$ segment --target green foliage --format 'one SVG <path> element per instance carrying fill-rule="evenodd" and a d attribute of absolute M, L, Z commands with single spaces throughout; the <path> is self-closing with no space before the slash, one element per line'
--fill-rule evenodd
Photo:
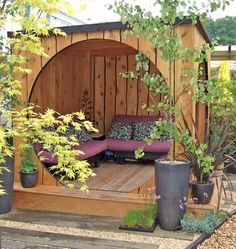
<path fill-rule="evenodd" d="M 199 219 L 194 217 L 185 215 L 183 219 L 181 221 L 181 225 L 184 231 L 191 233 L 203 233 L 210 234 L 214 232 L 214 229 L 219 222 L 220 220 L 228 218 L 230 216 L 224 211 L 223 210 L 216 212 L 217 213 L 211 212 L 205 213 L 202 218 Z"/>
<path fill-rule="evenodd" d="M 21 154 L 21 164 L 20 171 L 24 173 L 28 173 L 33 172 L 37 170 L 37 164 L 34 162 L 32 154 L 33 150 L 32 145 L 26 145 L 23 150 Z"/>
<path fill-rule="evenodd" d="M 136 209 L 128 211 L 126 215 L 123 217 L 122 221 L 122 225 L 129 227 L 150 227 L 153 223 L 156 218 L 157 212 L 157 210 L 156 205 L 150 205 L 152 204 L 148 205 L 142 210 L 138 209 Z"/>
<path fill-rule="evenodd" d="M 226 127 L 221 123 L 224 121 L 231 127 L 236 125 L 236 95 L 232 95 L 233 91 L 231 89 L 231 101 L 221 102 L 224 98 L 229 99 L 220 88 L 217 81 L 204 79 L 202 64 L 208 60 L 208 56 L 214 49 L 215 41 L 212 41 L 211 45 L 203 42 L 199 47 L 185 47 L 182 43 L 182 38 L 174 30 L 176 23 L 181 22 L 184 17 L 188 16 L 189 21 L 193 24 L 206 20 L 209 14 L 217 9 L 223 9 L 232 1 L 208 0 L 204 1 L 201 6 L 194 1 L 171 0 L 165 1 L 157 0 L 153 6 L 153 9 L 158 9 L 158 15 L 155 15 L 151 12 L 141 8 L 141 6 L 129 4 L 124 1 L 116 1 L 113 8 L 115 12 L 119 14 L 123 23 L 128 23 L 129 30 L 126 35 L 130 33 L 135 33 L 137 37 L 143 36 L 144 38 L 149 39 L 153 46 L 161 52 L 161 56 L 168 67 L 168 73 L 166 81 L 160 73 L 154 74 L 149 73 L 148 55 L 143 53 L 136 54 L 136 72 L 128 72 L 124 74 L 126 78 L 137 78 L 145 84 L 150 99 L 153 103 L 148 106 L 145 104 L 141 106 L 149 112 L 158 110 L 165 119 L 165 121 L 156 123 L 157 126 L 146 140 L 150 144 L 154 140 L 160 138 L 162 134 L 166 132 L 182 146 L 184 150 L 185 157 L 191 161 L 192 165 L 196 164 L 197 170 L 195 171 L 198 181 L 203 182 L 208 181 L 212 174 L 214 168 L 217 167 L 222 160 L 226 158 L 220 150 L 222 149 L 225 139 L 227 128 L 223 133 L 223 138 L 214 133 L 219 127 L 221 132 Z M 188 106 L 188 103 L 179 103 L 180 97 L 188 92 L 191 96 L 193 102 L 207 105 L 209 112 L 209 123 L 210 129 L 206 132 L 204 142 L 200 138 L 197 126 L 192 134 L 192 127 L 198 124 L 187 121 L 183 113 Z M 179 60 L 183 63 L 182 76 L 178 83 L 176 78 L 173 77 L 174 73 L 173 62 Z M 171 143 L 170 154 L 169 152 L 171 162 L 176 156 L 180 156 L 174 154 L 173 143 Z M 136 151 L 136 157 L 141 157 L 143 154 L 142 148 Z M 154 97 L 160 93 L 162 97 L 160 102 L 156 102 Z M 177 83 L 182 89 L 173 89 L 173 86 Z"/>
<path fill-rule="evenodd" d="M 8 141 L 12 137 L 20 139 L 22 143 L 19 148 L 27 149 L 28 143 L 32 144 L 36 142 L 42 143 L 44 149 L 50 150 L 51 146 L 55 147 L 54 155 L 58 157 L 58 165 L 55 167 L 58 174 L 61 175 L 61 182 L 65 178 L 74 178 L 78 176 L 77 180 L 83 184 L 81 190 L 87 190 L 85 183 L 88 178 L 95 175 L 89 165 L 87 161 L 79 161 L 74 158 L 83 152 L 73 149 L 78 143 L 72 136 L 68 139 L 65 135 L 68 126 L 72 125 L 79 130 L 83 126 L 87 129 L 93 131 L 94 129 L 91 122 L 86 121 L 82 113 L 77 113 L 65 115 L 61 115 L 52 110 L 48 110 L 44 113 L 35 113 L 33 106 L 23 102 L 24 96 L 21 96 L 22 84 L 20 80 L 25 78 L 32 71 L 27 68 L 27 60 L 26 55 L 32 54 L 43 57 L 47 56 L 41 43 L 41 36 L 49 36 L 49 34 L 62 35 L 66 34 L 59 29 L 51 27 L 46 17 L 60 10 L 71 13 L 72 8 L 68 0 L 17 0 L 13 1 L 9 0 L 4 0 L 0 2 L 0 104 L 0 174 L 4 168 L 2 166 L 5 161 L 5 155 L 12 156 L 14 150 L 19 149 L 12 146 Z M 11 36 L 7 38 L 2 35 L 6 31 L 5 24 L 10 21 L 14 25 L 21 26 L 22 30 L 13 32 Z M 28 154 L 23 156 L 22 164 L 24 169 L 27 171 L 34 167 Z M 45 128 L 57 126 L 57 129 L 45 132 Z M 78 123 L 72 121 L 74 117 L 78 118 Z M 73 186 L 69 183 L 67 183 L 68 188 Z M 0 187 L 0 194 L 3 192 Z M 13 128 L 10 124 L 14 124 Z"/>
<path fill-rule="evenodd" d="M 209 19 L 207 20 L 205 24 L 205 26 L 207 30 L 212 38 L 218 38 L 218 43 L 221 45 L 236 45 L 236 34 L 235 30 L 236 24 L 236 17 L 234 16 L 225 16 L 227 17 L 216 19 L 217 20 Z"/>

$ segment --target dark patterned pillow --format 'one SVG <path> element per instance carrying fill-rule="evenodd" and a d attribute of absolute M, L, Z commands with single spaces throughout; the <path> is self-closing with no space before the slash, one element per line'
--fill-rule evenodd
<path fill-rule="evenodd" d="M 143 138 L 147 138 L 150 137 L 150 134 L 152 130 L 156 127 L 155 122 L 156 121 L 144 121 L 142 122 L 138 122 L 133 124 L 133 139 L 136 140 L 141 141 L 145 139 Z"/>
<path fill-rule="evenodd" d="M 142 122 L 138 122 L 133 124 L 133 139 L 136 140 L 141 141 L 145 139 L 146 138 L 155 137 L 155 130 L 157 130 L 157 125 L 156 127 L 155 121 L 144 121 Z M 166 141 L 170 140 L 170 136 L 169 133 L 165 132 L 161 135 L 161 138 L 156 140 L 160 141 Z M 154 134 L 152 137 L 152 133 Z"/>
<path fill-rule="evenodd" d="M 112 125 L 106 137 L 109 138 L 121 140 L 126 140 L 126 141 L 131 139 L 132 133 L 132 125 L 129 123 L 122 123 L 113 121 Z"/>
<path fill-rule="evenodd" d="M 157 140 L 162 141 L 169 141 L 171 138 L 170 134 L 168 132 L 164 132 L 161 136 L 161 138 Z"/>
<path fill-rule="evenodd" d="M 65 136 L 70 139 L 71 136 L 75 136 L 77 139 L 79 144 L 82 144 L 92 139 L 90 135 L 86 130 L 86 129 L 82 127 L 80 130 L 77 130 L 73 127 L 68 127 L 65 133 Z"/>
<path fill-rule="evenodd" d="M 76 135 L 77 135 L 78 142 L 81 144 L 82 144 L 92 139 L 91 135 L 89 134 L 85 128 L 81 128 L 81 130 L 74 130 L 75 134 Z"/>

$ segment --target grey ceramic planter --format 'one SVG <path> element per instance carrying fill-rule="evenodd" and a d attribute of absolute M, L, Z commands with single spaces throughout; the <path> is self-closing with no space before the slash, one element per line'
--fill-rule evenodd
<path fill-rule="evenodd" d="M 195 203 L 198 204 L 208 204 L 211 200 L 213 193 L 214 188 L 214 184 L 213 182 L 205 183 L 198 183 L 197 181 L 193 181 L 191 182 L 192 192 L 192 197 Z"/>
<path fill-rule="evenodd" d="M 38 171 L 28 172 L 30 173 L 25 173 L 20 171 L 19 174 L 20 172 L 20 181 L 22 185 L 22 187 L 27 188 L 35 187 L 37 183 L 38 177 Z"/>
<path fill-rule="evenodd" d="M 156 195 L 161 197 L 157 201 L 158 222 L 161 228 L 167 230 L 176 230 L 180 228 L 181 220 L 185 212 L 187 204 L 188 193 L 189 187 L 189 169 L 190 165 L 189 162 L 178 162 L 163 161 L 155 160 L 155 168 L 156 190 Z"/>
<path fill-rule="evenodd" d="M 6 213 L 11 211 L 12 207 L 13 186 L 14 182 L 14 159 L 9 157 L 6 157 L 6 164 L 3 166 L 5 166 L 11 171 L 9 172 L 8 172 L 4 170 L 0 176 L 1 186 L 2 184 L 4 191 L 5 189 L 6 194 L 2 195 L 0 195 L 0 214 Z"/>

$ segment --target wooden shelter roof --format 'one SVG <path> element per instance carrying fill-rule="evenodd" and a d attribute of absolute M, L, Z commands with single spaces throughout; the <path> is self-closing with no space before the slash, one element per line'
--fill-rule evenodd
<path fill-rule="evenodd" d="M 85 32 L 91 32 L 107 30 L 123 29 L 127 29 L 128 27 L 128 25 L 121 22 L 105 22 L 107 23 L 88 24 L 78 25 L 74 25 L 70 26 L 60 27 L 61 30 L 68 34 L 74 33 Z M 211 39 L 208 33 L 200 21 L 198 21 L 198 23 L 196 25 L 198 29 L 206 41 L 206 42 L 210 43 L 211 41 Z M 178 19 L 175 24 L 176 25 L 186 24 L 190 24 L 192 23 L 190 19 L 188 18 L 186 18 L 182 20 Z M 8 37 L 12 37 L 13 33 L 14 32 L 8 32 Z"/>

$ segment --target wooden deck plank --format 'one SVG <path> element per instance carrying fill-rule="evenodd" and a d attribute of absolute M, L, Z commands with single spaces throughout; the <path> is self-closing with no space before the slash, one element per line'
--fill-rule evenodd
<path fill-rule="evenodd" d="M 154 175 L 154 170 L 153 163 L 144 164 L 139 162 L 137 163 L 126 163 L 122 165 L 110 162 L 103 162 L 99 168 L 95 168 L 94 171 L 96 173 L 96 177 L 92 178 L 88 180 L 87 184 L 90 189 L 97 190 L 103 190 L 110 191 L 123 192 L 127 193 L 132 192 L 140 187 L 145 185 L 145 183 L 149 181 Z M 75 180 L 74 184 L 78 187 L 81 186 Z"/>

